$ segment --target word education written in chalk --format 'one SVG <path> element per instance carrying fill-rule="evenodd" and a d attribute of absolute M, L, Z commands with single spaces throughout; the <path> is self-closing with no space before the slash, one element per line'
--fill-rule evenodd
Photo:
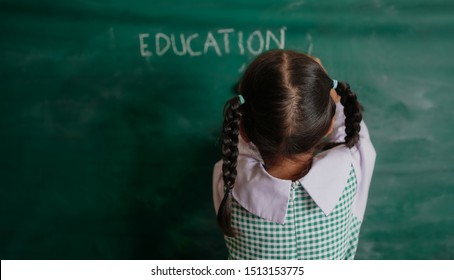
<path fill-rule="evenodd" d="M 158 33 L 154 34 L 146 33 L 139 33 L 140 54 L 144 57 L 149 57 L 155 55 L 162 56 L 168 53 L 172 53 L 179 56 L 200 56 L 213 53 L 219 56 L 227 55 L 233 53 L 258 55 L 264 51 L 277 48 L 284 49 L 285 45 L 285 35 L 286 27 L 282 27 L 276 34 L 269 30 L 258 30 L 248 33 L 241 31 L 237 31 L 233 28 L 221 29 L 214 31 L 210 31 L 205 34 L 195 33 L 187 35 L 182 33 L 178 34 L 170 33 L 172 34 Z"/>

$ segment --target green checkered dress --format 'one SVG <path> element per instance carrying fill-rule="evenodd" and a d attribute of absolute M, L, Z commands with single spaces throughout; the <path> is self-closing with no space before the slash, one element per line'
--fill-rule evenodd
<path fill-rule="evenodd" d="M 354 216 L 351 210 L 357 188 L 357 181 L 353 167 L 352 169 L 347 184 L 334 210 L 327 217 L 311 198 L 299 182 L 293 182 L 285 222 L 281 224 L 265 220 L 247 211 L 233 199 L 232 212 L 232 226 L 239 231 L 238 237 L 225 237 L 229 253 L 229 259 L 353 259 L 356 251 L 361 223 L 358 218 Z"/>

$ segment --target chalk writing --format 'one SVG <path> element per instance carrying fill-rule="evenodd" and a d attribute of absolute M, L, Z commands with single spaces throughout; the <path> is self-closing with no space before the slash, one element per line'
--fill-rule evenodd
<path fill-rule="evenodd" d="M 191 56 L 195 57 L 213 53 L 219 56 L 223 56 L 228 55 L 235 51 L 241 55 L 251 54 L 252 55 L 257 55 L 267 50 L 274 49 L 284 49 L 285 45 L 285 37 L 286 27 L 281 27 L 276 34 L 270 30 L 255 30 L 249 33 L 242 31 L 237 31 L 232 28 L 224 28 L 213 31 L 209 31 L 205 34 L 196 33 L 188 34 L 181 33 L 177 34 L 174 33 L 168 34 L 160 32 L 154 34 L 144 33 L 139 33 L 139 45 L 140 55 L 144 57 L 159 56 L 163 56 L 167 54 L 173 54 L 179 56 Z M 236 40 L 237 44 L 231 42 Z"/>

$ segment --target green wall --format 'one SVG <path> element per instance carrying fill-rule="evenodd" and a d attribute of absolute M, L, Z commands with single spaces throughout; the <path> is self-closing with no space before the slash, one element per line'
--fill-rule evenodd
<path fill-rule="evenodd" d="M 425 0 L 407 1 L 365 0 L 333 1 L 164 1 L 114 0 L 34 1 L 2 0 L 0 4 L 0 258 L 8 259 L 221 259 L 226 257 L 222 236 L 216 225 L 211 190 L 211 168 L 220 156 L 218 143 L 223 104 L 247 64 L 261 51 L 283 47 L 311 53 L 321 58 L 332 77 L 349 82 L 357 92 L 366 109 L 365 115 L 378 155 L 369 201 L 357 255 L 358 259 L 454 259 L 454 133 L 453 127 L 454 31 L 454 2 Z"/>

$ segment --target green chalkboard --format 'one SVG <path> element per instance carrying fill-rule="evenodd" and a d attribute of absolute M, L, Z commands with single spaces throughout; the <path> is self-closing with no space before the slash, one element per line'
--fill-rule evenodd
<path fill-rule="evenodd" d="M 454 2 L 447 0 L 388 1 L 384 0 L 315 1 L 190 1 L 88 0 L 60 1 L 2 0 L 0 4 L 0 255 L 1 259 L 224 259 L 226 255 L 222 236 L 216 225 L 211 190 L 212 165 L 221 157 L 218 141 L 222 118 L 222 107 L 245 67 L 256 55 L 269 49 L 284 48 L 307 52 L 320 57 L 332 77 L 349 82 L 357 92 L 366 109 L 365 115 L 378 155 L 370 196 L 357 254 L 358 259 L 454 259 L 454 132 L 452 124 L 454 61 Z"/>

